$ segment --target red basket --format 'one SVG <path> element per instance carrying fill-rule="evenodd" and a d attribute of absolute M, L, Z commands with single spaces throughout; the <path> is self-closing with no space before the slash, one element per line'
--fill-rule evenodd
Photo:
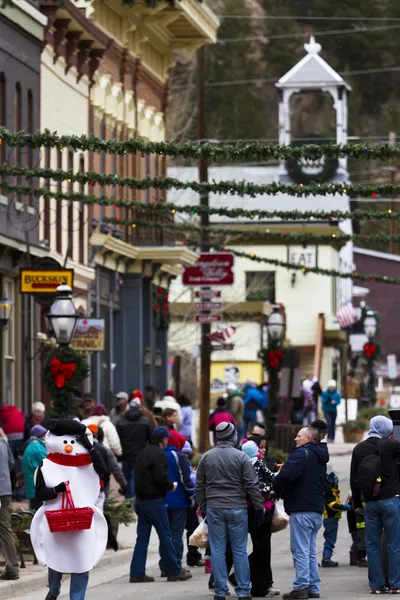
<path fill-rule="evenodd" d="M 44 511 L 48 522 L 49 528 L 52 533 L 74 531 L 78 531 L 90 529 L 91 527 L 94 511 L 93 509 L 89 507 L 75 508 L 74 505 L 70 489 L 70 485 L 66 482 L 66 491 L 63 495 L 62 502 L 62 506 L 61 510 L 54 510 Z"/>

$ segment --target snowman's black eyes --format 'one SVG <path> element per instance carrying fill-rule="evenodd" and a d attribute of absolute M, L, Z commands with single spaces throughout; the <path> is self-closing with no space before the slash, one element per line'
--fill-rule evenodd
<path fill-rule="evenodd" d="M 66 440 L 64 440 L 63 443 L 66 444 L 69 442 Z"/>
<path fill-rule="evenodd" d="M 71 440 L 71 444 L 75 444 L 75 440 Z"/>

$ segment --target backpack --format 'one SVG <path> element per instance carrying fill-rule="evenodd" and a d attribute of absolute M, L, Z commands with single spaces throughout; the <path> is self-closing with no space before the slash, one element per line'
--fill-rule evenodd
<path fill-rule="evenodd" d="M 375 497 L 379 495 L 381 480 L 381 458 L 378 450 L 373 454 L 368 456 L 363 459 L 358 468 L 355 482 L 355 486 L 363 495 L 368 497 L 375 496 Z"/>

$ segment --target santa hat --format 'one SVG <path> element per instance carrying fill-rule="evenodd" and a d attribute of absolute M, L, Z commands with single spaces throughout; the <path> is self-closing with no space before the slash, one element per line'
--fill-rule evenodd
<path fill-rule="evenodd" d="M 137 390 L 133 392 L 130 397 L 130 400 L 138 399 L 141 403 L 143 400 L 143 395 L 140 390 Z"/>
<path fill-rule="evenodd" d="M 175 392 L 172 390 L 168 390 L 165 392 L 165 396 L 170 396 L 174 398 L 175 398 Z"/>

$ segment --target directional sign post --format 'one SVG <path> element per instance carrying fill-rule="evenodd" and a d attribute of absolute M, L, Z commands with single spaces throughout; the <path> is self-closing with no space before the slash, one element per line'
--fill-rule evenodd
<path fill-rule="evenodd" d="M 203 289 L 202 290 L 196 291 L 195 294 L 195 298 L 204 299 L 221 298 L 221 290 Z"/>
<path fill-rule="evenodd" d="M 195 321 L 201 324 L 207 324 L 221 322 L 222 320 L 222 315 L 220 314 L 198 314 L 196 315 L 195 316 Z"/>
<path fill-rule="evenodd" d="M 221 310 L 223 305 L 222 302 L 196 302 L 194 305 L 195 311 L 204 311 Z"/>

